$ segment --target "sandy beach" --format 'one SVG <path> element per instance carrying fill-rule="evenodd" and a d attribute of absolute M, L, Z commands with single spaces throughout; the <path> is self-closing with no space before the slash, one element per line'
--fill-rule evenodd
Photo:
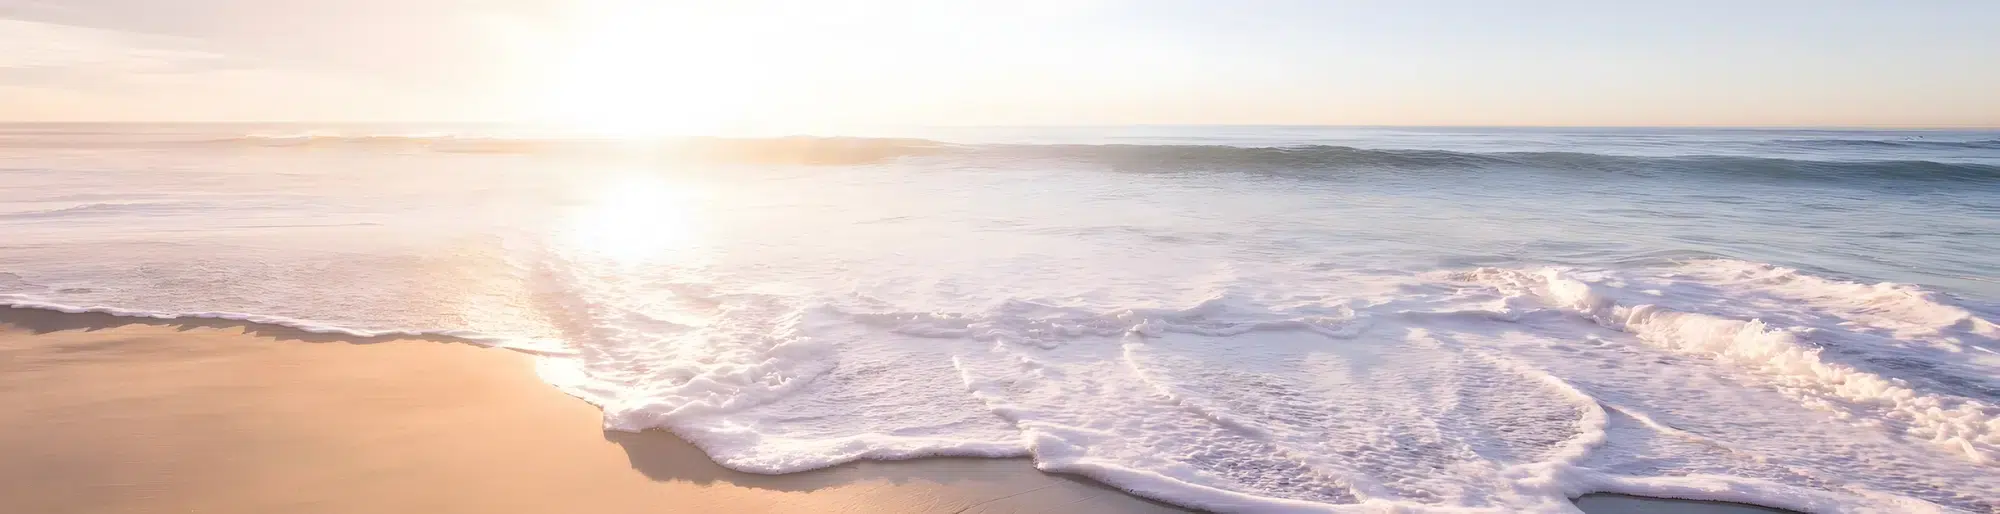
<path fill-rule="evenodd" d="M 9 406 L 0 415 L 0 512 L 59 514 L 169 512 L 238 513 L 452 512 L 481 513 L 598 512 L 799 512 L 834 513 L 1055 512 L 1133 513 L 1182 511 L 1078 478 L 1040 473 L 1027 460 L 939 459 L 858 463 L 780 477 L 739 473 L 716 466 L 696 448 L 666 433 L 604 432 L 597 409 L 539 382 L 526 355 L 466 344 L 418 340 L 361 340 L 220 320 L 154 320 L 0 307 L 0 402 Z M 1595 496 L 1580 502 L 1592 512 L 1685 512 L 1714 505 Z"/>

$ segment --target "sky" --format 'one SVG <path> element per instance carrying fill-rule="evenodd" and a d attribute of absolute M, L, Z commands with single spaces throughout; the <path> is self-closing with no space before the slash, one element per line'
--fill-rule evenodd
<path fill-rule="evenodd" d="M 2000 127 L 2000 1 L 1663 1 L 1012 0 L 749 0 L 736 2 L 601 0 L 0 0 L 0 121 L 104 121 L 531 122 L 620 130 L 686 131 L 900 125 L 1091 125 L 1164 124 Z"/>

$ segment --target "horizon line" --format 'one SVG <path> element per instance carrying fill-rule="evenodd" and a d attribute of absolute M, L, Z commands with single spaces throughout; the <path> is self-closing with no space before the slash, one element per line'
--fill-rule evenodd
<path fill-rule="evenodd" d="M 948 129 L 971 128 L 1195 128 L 1199 127 L 1318 128 L 1426 128 L 1491 129 L 1667 129 L 1756 130 L 2000 130 L 2000 124 L 1942 125 L 1895 124 L 1819 125 L 1797 124 L 1749 125 L 1662 124 L 1658 125 L 1524 124 L 1307 124 L 1285 123 L 1264 124 L 1246 123 L 1147 123 L 1115 124 L 1087 123 L 1083 124 L 970 124 L 936 125 L 914 124 L 850 125 L 839 128 L 856 129 L 883 128 Z M 0 120 L 0 125 L 479 125 L 502 126 L 552 126 L 545 122 L 522 121 L 370 121 L 276 120 L 247 121 L 236 120 Z"/>

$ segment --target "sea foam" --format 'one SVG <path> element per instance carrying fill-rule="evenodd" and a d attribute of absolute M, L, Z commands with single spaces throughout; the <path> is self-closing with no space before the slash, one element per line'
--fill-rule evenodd
<path fill-rule="evenodd" d="M 1801 333 L 1866 332 L 1891 322 L 1793 311 L 1810 325 L 1786 326 L 1619 300 L 1652 295 L 1605 284 L 1643 282 L 1658 295 L 1727 303 L 1755 295 L 1756 289 L 1688 278 L 1719 266 L 1789 272 L 1747 263 L 1702 261 L 1650 273 L 1489 268 L 1424 276 L 1371 288 L 1407 294 L 1344 298 L 1327 307 L 1276 307 L 1241 298 L 1219 297 L 1182 309 L 1140 308 L 1094 311 L 1017 299 L 966 313 L 860 311 L 826 304 L 792 308 L 724 300 L 722 310 L 775 313 L 773 332 L 728 336 L 697 328 L 666 337 L 657 329 L 614 331 L 646 337 L 609 345 L 621 350 L 545 360 L 543 375 L 558 386 L 606 407 L 608 427 L 626 430 L 663 428 L 689 438 L 725 466 L 762 474 L 796 472 L 853 460 L 941 456 L 1029 456 L 1044 470 L 1086 475 L 1143 495 L 1184 505 L 1227 511 L 1367 511 L 1381 508 L 1562 511 L 1568 496 L 1604 491 L 1748 502 L 1815 511 L 1943 511 L 1923 498 L 1898 495 L 1930 477 L 1955 476 L 1972 490 L 1997 485 L 1990 474 L 1996 411 L 1989 403 L 1880 376 L 1826 357 Z M 1940 334 L 1968 325 L 1981 338 L 1985 320 L 1923 315 Z M 1877 358 L 1934 359 L 1936 350 L 1875 348 Z M 1905 311 L 1962 312 L 1959 307 L 1910 296 Z M 1818 288 L 1862 287 L 1823 279 Z"/>

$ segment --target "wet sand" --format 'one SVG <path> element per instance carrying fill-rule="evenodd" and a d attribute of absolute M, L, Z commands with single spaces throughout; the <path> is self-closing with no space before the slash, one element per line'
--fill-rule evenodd
<path fill-rule="evenodd" d="M 929 459 L 895 462 L 863 462 L 778 477 L 733 472 L 710 462 L 699 450 L 667 433 L 604 432 L 597 409 L 539 382 L 526 355 L 467 344 L 424 340 L 361 339 L 221 320 L 154 320 L 0 307 L 0 406 L 0 512 L 45 513 L 327 513 L 372 512 L 493 513 L 759 512 L 864 513 L 1047 512 L 1142 513 L 1183 511 L 1079 478 L 1041 473 L 1022 459 Z M 1657 501 L 1596 494 L 1579 502 L 1591 512 L 1690 512 L 1691 501 L 1663 505 Z"/>

